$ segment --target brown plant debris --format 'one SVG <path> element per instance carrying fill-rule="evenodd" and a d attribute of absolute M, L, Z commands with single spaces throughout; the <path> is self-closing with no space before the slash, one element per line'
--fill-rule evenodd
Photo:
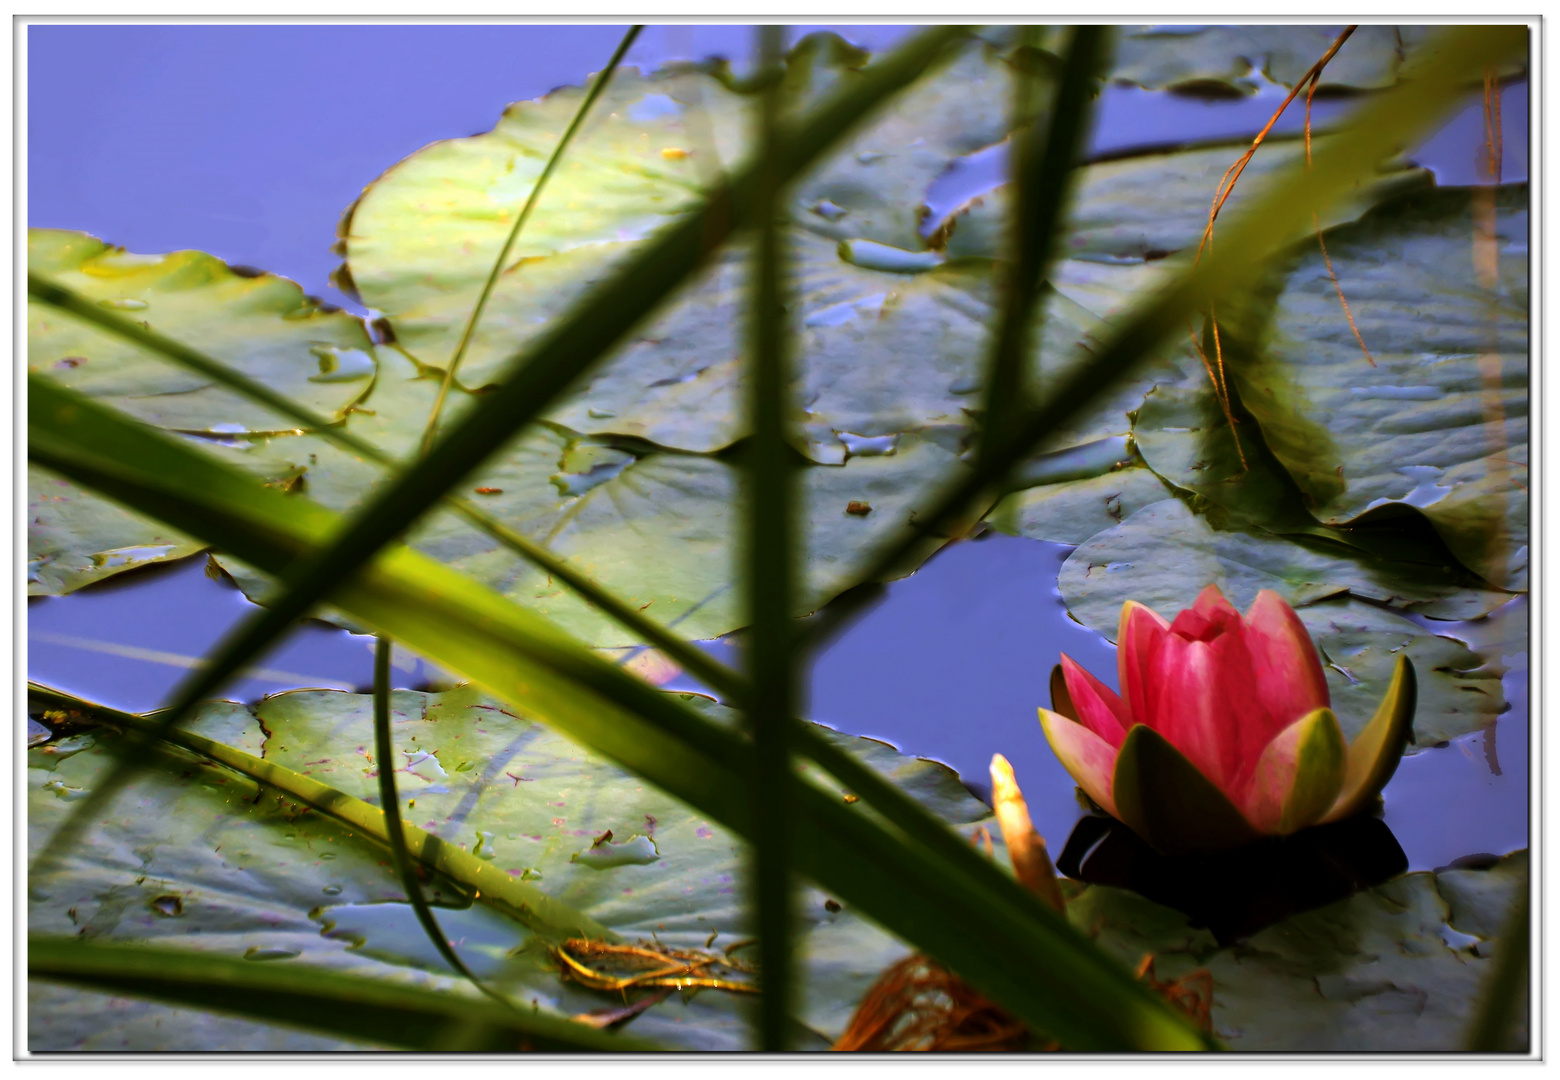
<path fill-rule="evenodd" d="M 889 968 L 867 992 L 846 1031 L 831 1049 L 838 1051 L 921 1051 L 926 1052 L 1017 1051 L 1029 1045 L 1025 1027 L 931 959 L 916 953 Z"/>
<path fill-rule="evenodd" d="M 751 967 L 724 954 L 652 944 L 622 945 L 571 937 L 553 951 L 563 976 L 592 989 L 611 992 L 621 992 L 639 988 L 716 989 L 742 993 L 757 993 L 759 989 Z"/>
<path fill-rule="evenodd" d="M 836 1051 L 899 1052 L 1056 1051 L 1061 1045 L 1035 1037 L 1019 1021 L 932 960 L 917 953 L 888 968 L 868 991 L 843 1035 L 831 1048 Z M 1204 967 L 1169 981 L 1158 981 L 1153 970 L 1154 956 L 1146 955 L 1135 974 L 1173 1006 L 1186 1013 L 1204 1032 L 1212 1033 L 1213 982 L 1210 972 Z"/>

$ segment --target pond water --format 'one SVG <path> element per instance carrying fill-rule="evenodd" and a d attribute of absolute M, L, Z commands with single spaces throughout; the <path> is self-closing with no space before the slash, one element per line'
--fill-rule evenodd
<path fill-rule="evenodd" d="M 324 279 L 336 260 L 325 248 L 336 216 L 377 172 L 429 140 L 487 130 L 505 103 L 578 81 L 604 61 L 620 34 L 613 27 L 43 27 L 30 28 L 30 225 L 87 230 L 143 253 L 191 247 L 288 275 L 315 293 L 345 304 Z M 1071 780 L 1049 752 L 1036 720 L 1051 668 L 1062 650 L 1114 685 L 1114 648 L 1067 616 L 1055 584 L 1064 546 L 992 534 L 945 550 L 859 617 L 822 652 L 813 671 L 808 715 L 842 730 L 888 740 L 907 752 L 948 762 L 983 796 L 989 757 L 999 751 L 1013 762 L 1038 827 L 1058 853 L 1080 815 Z M 188 667 L 252 606 L 226 582 L 209 578 L 199 557 L 28 606 L 29 677 L 128 710 L 155 708 Z M 1386 821 L 1413 869 L 1430 869 L 1476 853 L 1505 853 L 1528 844 L 1528 689 L 1526 649 L 1502 656 L 1508 711 L 1489 729 L 1407 758 L 1386 792 Z M 1264 124 L 1283 92 L 1268 84 L 1254 97 L 1234 101 L 1192 99 L 1114 86 L 1106 92 L 1090 149 L 1096 155 L 1199 138 L 1250 136 Z M 228 692 L 241 700 L 298 686 L 365 688 L 371 679 L 371 641 L 321 624 L 307 624 Z M 666 58 L 715 52 L 744 56 L 749 42 L 743 27 L 658 27 L 646 32 L 629 59 L 647 68 Z M 1412 156 L 1448 184 L 1475 182 L 1472 163 L 1483 129 L 1472 107 Z M 1001 182 L 1003 151 L 994 147 L 939 182 L 928 201 L 950 207 Z M 1505 180 L 1526 177 L 1527 84 L 1505 88 Z M 1479 624 L 1429 624 L 1437 632 L 1474 643 L 1498 639 L 1501 625 L 1527 621 L 1527 599 L 1519 597 Z M 415 657 L 400 656 L 396 684 L 416 688 L 440 677 Z M 881 48 L 906 28 L 845 28 L 851 38 Z M 1318 123 L 1336 116 L 1348 102 L 1320 102 Z M 735 661 L 735 644 L 708 643 L 723 659 Z M 342 76 L 341 55 L 367 59 Z M 1279 130 L 1298 127 L 1297 107 Z"/>

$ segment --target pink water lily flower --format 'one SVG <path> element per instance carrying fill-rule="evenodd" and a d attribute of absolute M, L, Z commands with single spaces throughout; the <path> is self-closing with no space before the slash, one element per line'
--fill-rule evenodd
<path fill-rule="evenodd" d="M 1315 824 L 1340 820 L 1363 810 L 1391 777 L 1408 741 L 1416 694 L 1412 664 L 1400 654 L 1388 691 L 1374 717 L 1349 744 L 1333 712 L 1319 655 L 1297 614 L 1274 591 L 1262 590 L 1244 618 L 1212 584 L 1171 623 L 1135 600 L 1123 606 L 1118 643 L 1120 696 L 1064 654 L 1052 680 L 1052 709 L 1039 712 L 1050 746 L 1081 788 L 1098 805 L 1166 854 L 1229 849 L 1267 835 L 1287 835 Z"/>

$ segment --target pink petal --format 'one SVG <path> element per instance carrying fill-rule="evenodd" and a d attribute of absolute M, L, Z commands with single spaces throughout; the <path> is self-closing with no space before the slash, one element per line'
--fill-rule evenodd
<path fill-rule="evenodd" d="M 1125 703 L 1114 691 L 1063 653 L 1061 657 L 1061 664 L 1069 695 L 1081 723 L 1113 747 L 1119 747 L 1131 722 Z"/>
<path fill-rule="evenodd" d="M 1039 715 L 1046 737 L 1057 757 L 1080 787 L 1103 809 L 1114 817 L 1116 813 L 1112 792 L 1112 780 L 1117 754 L 1117 750 L 1087 728 L 1049 710 L 1040 708 Z"/>
<path fill-rule="evenodd" d="M 1330 705 L 1330 696 L 1317 650 L 1299 617 L 1275 591 L 1261 590 L 1245 619 L 1246 639 L 1257 684 L 1257 691 L 1267 712 L 1272 715 L 1276 731 L 1315 710 Z"/>
<path fill-rule="evenodd" d="M 1118 661 L 1119 683 L 1126 706 L 1126 714 L 1136 722 L 1151 723 L 1153 690 L 1149 682 L 1149 671 L 1156 653 L 1168 635 L 1170 624 L 1155 612 L 1136 601 L 1128 601 L 1123 605 L 1118 636 Z"/>
<path fill-rule="evenodd" d="M 1212 644 L 1170 634 L 1155 655 L 1146 679 L 1152 689 L 1151 714 L 1143 719 L 1180 751 L 1211 781 L 1226 790 L 1238 771 L 1235 747 L 1228 744 L 1225 735 L 1231 701 L 1224 691 L 1226 673 L 1220 670 L 1219 655 Z"/>
<path fill-rule="evenodd" d="M 1215 668 L 1219 673 L 1219 689 L 1226 706 L 1218 719 L 1222 763 L 1230 790 L 1239 790 L 1255 768 L 1258 759 L 1275 735 L 1285 727 L 1287 720 L 1273 715 L 1266 705 L 1261 677 L 1250 651 L 1250 636 L 1237 615 L 1225 632 L 1208 642 Z"/>

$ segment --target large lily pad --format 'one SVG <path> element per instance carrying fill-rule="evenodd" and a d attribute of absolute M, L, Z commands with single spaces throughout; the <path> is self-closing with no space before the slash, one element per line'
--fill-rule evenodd
<path fill-rule="evenodd" d="M 292 282 L 274 275 L 236 269 L 206 254 L 188 251 L 159 256 L 136 255 L 78 232 L 33 228 L 28 235 L 28 266 L 104 306 L 196 347 L 324 415 L 340 415 L 365 393 L 373 373 L 369 340 L 361 320 L 317 303 Z M 234 393 L 52 307 L 28 301 L 28 371 L 41 371 L 80 392 L 103 398 L 141 420 L 174 430 L 229 434 L 293 429 L 295 424 Z M 36 470 L 29 469 L 29 595 L 61 594 L 133 567 L 188 555 L 204 546 Z"/>
<path fill-rule="evenodd" d="M 963 419 L 951 387 L 969 379 L 983 350 L 985 303 L 965 296 L 956 270 L 922 283 L 916 277 L 941 261 L 925 249 L 918 232 L 925 188 L 956 158 L 1004 137 L 1009 120 L 1009 70 L 995 47 L 972 38 L 959 59 L 913 89 L 794 189 L 795 292 L 805 399 L 816 443 L 833 443 L 833 430 L 861 434 L 874 423 L 894 431 Z M 556 314 L 566 309 L 655 229 L 690 208 L 702 185 L 745 156 L 752 124 L 749 98 L 733 92 L 711 74 L 682 66 L 648 76 L 617 74 L 550 185 L 495 290 L 460 373 L 467 384 L 481 387 Z M 510 107 L 494 132 L 432 145 L 390 170 L 366 191 L 343 220 L 342 247 L 350 280 L 366 303 L 385 312 L 401 343 L 424 364 L 447 366 L 491 264 L 536 174 L 579 101 L 572 89 Z M 554 418 L 577 432 L 637 435 L 678 449 L 716 450 L 738 436 L 734 361 L 744 352 L 746 273 L 741 248 L 733 248 L 610 360 L 576 402 L 562 406 Z M 790 66 L 793 87 L 804 100 L 854 77 L 865 56 L 826 35 L 799 43 Z M 889 358 L 909 362 L 893 393 L 858 399 L 862 375 Z"/>
<path fill-rule="evenodd" d="M 1427 587 L 1412 580 L 1412 569 L 1322 553 L 1272 535 L 1217 531 L 1175 498 L 1151 505 L 1081 545 L 1063 565 L 1058 584 L 1072 615 L 1114 641 L 1122 605 L 1131 598 L 1169 617 L 1191 606 L 1201 588 L 1213 582 L 1242 610 L 1249 606 L 1260 589 L 1273 589 L 1296 607 L 1326 659 L 1330 693 L 1345 734 L 1351 739 L 1371 716 L 1389 685 L 1396 654 L 1406 650 L 1419 675 L 1419 703 L 1414 725 L 1419 748 L 1484 727 L 1504 708 L 1498 671 L 1460 643 L 1437 635 L 1379 605 L 1390 604 L 1452 617 L 1477 617 L 1499 604 L 1503 594 Z"/>
<path fill-rule="evenodd" d="M 522 435 L 459 492 L 511 527 L 571 561 L 619 596 L 688 637 L 714 637 L 746 624 L 735 582 L 738 469 L 721 458 L 633 446 L 632 451 L 544 424 Z M 905 434 L 862 447 L 844 466 L 812 466 L 803 471 L 807 587 L 799 614 L 815 609 L 853 582 L 847 577 L 862 551 L 905 529 L 939 480 L 961 467 L 951 450 L 927 439 Z M 413 545 L 541 612 L 586 642 L 602 647 L 638 644 L 628 632 L 487 536 L 447 511 L 438 511 L 408 538 Z M 212 448 L 274 483 L 343 512 L 358 505 L 382 478 L 382 470 L 313 436 L 279 436 L 247 442 L 248 449 Z M 348 420 L 349 429 L 394 453 L 407 451 L 418 439 L 437 385 L 392 350 L 380 349 L 381 374 L 368 400 Z M 224 556 L 221 562 L 256 599 L 270 588 L 267 579 Z"/>
<path fill-rule="evenodd" d="M 373 370 L 366 329 L 360 319 L 318 303 L 291 281 L 272 274 L 234 268 L 205 253 L 186 251 L 157 256 L 133 254 L 81 233 L 33 228 L 28 235 L 28 267 L 168 337 L 185 342 L 315 411 L 330 417 L 351 405 L 367 389 Z M 233 392 L 48 305 L 28 301 L 28 371 L 41 371 L 74 390 L 107 400 L 141 420 L 173 430 L 228 433 L 291 429 L 297 425 Z"/>
<path fill-rule="evenodd" d="M 380 850 L 334 822 L 260 789 L 239 775 L 182 754 L 138 779 L 54 877 L 33 884 L 32 930 L 181 945 L 273 963 L 305 962 L 464 991 L 422 937 Z M 392 702 L 397 775 L 408 819 L 592 916 L 629 941 L 656 939 L 671 947 L 723 949 L 750 935 L 742 894 L 743 852 L 734 837 L 647 784 L 466 687 L 442 694 L 396 692 Z M 370 697 L 303 690 L 268 698 L 252 708 L 222 702 L 205 707 L 196 729 L 367 801 L 378 801 Z M 807 1046 L 820 1049 L 841 1032 L 861 995 L 881 970 L 907 953 L 905 946 L 813 888 L 799 894 Z M 478 905 L 439 909 L 443 925 L 477 973 L 515 998 L 569 1015 L 622 1003 L 560 979 L 542 941 L 522 926 Z M 29 825 L 35 846 L 101 773 L 113 736 L 98 733 L 29 751 Z M 746 1000 L 722 991 L 703 991 L 685 1000 L 673 997 L 633 1021 L 634 1033 L 687 1049 L 738 1049 L 749 1040 Z M 881 743 L 833 735 L 953 824 L 970 824 L 989 815 L 946 766 L 900 756 Z M 72 1026 L 64 1017 L 98 1005 L 96 994 L 65 1000 L 50 996 L 55 1025 L 36 1032 L 34 1044 Z M 169 1027 L 142 1049 L 208 1049 L 205 1031 Z M 435 881 L 430 890 L 446 905 L 466 902 L 449 882 Z M 732 716 L 714 702 L 693 701 L 731 724 Z"/>
<path fill-rule="evenodd" d="M 1472 1009 L 1488 982 L 1492 946 L 1527 875 L 1527 852 L 1511 853 L 1487 869 L 1450 869 L 1410 874 L 1320 909 L 1296 915 L 1221 950 L 1210 932 L 1190 925 L 1185 916 L 1120 888 L 1066 884 L 1071 921 L 1125 963 L 1134 964 L 1152 953 L 1156 977 L 1167 982 L 1204 968 L 1212 979 L 1212 1015 L 1215 1033 L 1234 1051 L 1329 1052 L 1431 1052 L 1463 1049 Z M 1518 1042 L 1526 1040 L 1527 1024 L 1519 1025 Z"/>
<path fill-rule="evenodd" d="M 1407 196 L 1328 234 L 1328 251 L 1374 366 L 1365 358 L 1342 312 L 1320 251 L 1306 248 L 1285 270 L 1269 337 L 1251 361 L 1232 370 L 1243 401 L 1323 523 L 1345 523 L 1382 504 L 1400 503 L 1417 508 L 1431 521 L 1457 557 L 1491 583 L 1504 588 L 1525 588 L 1527 561 L 1528 320 L 1527 187 L 1513 184 L 1493 191 L 1443 190 Z M 1478 241 L 1480 213 L 1493 214 L 1493 234 Z M 1493 276 L 1482 278 L 1478 259 L 1489 258 Z"/>

